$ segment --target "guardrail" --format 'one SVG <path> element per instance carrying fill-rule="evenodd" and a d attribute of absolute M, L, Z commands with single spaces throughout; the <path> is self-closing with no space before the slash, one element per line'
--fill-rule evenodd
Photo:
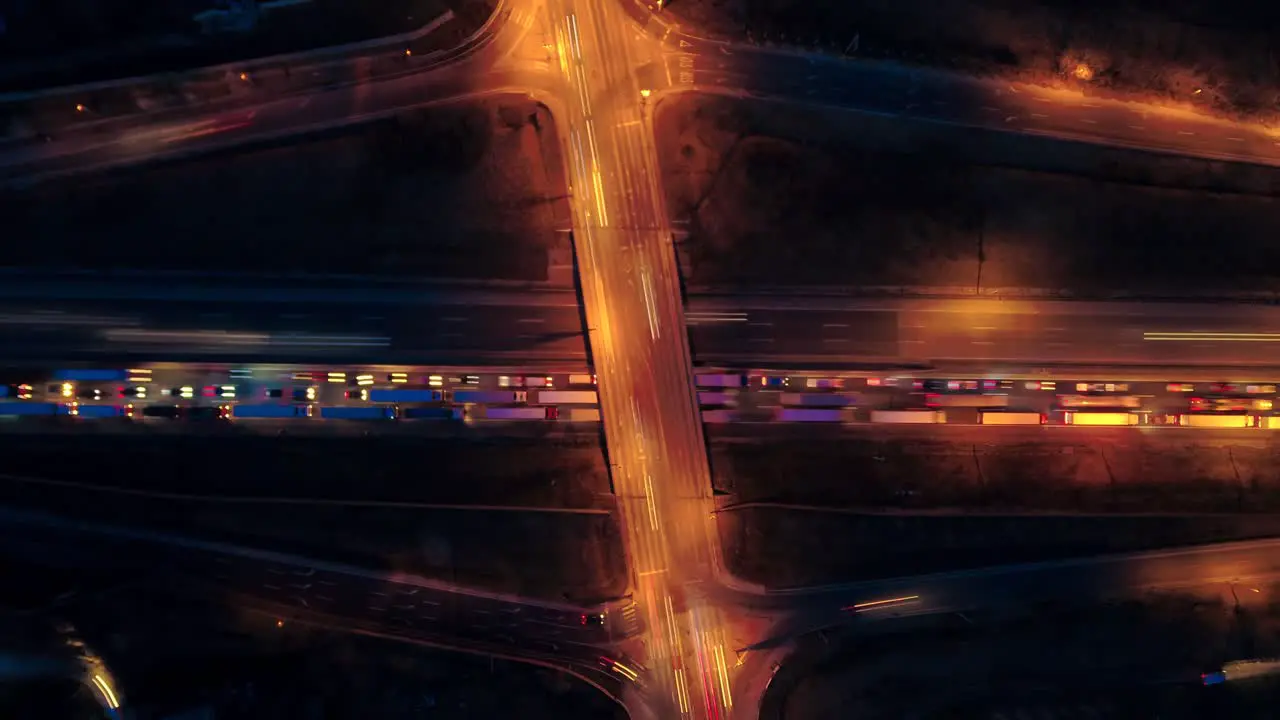
<path fill-rule="evenodd" d="M 240 61 L 183 72 L 140 76 L 32 92 L 0 94 L 0 124 L 8 136 L 0 139 L 0 145 L 33 141 L 51 133 L 115 125 L 125 118 L 143 116 L 148 122 L 161 114 L 211 106 L 233 107 L 260 102 L 264 96 L 278 97 L 320 88 L 340 87 L 373 79 L 417 72 L 459 58 L 480 47 L 498 20 L 505 17 L 506 0 L 499 0 L 484 22 L 450 49 L 430 49 L 437 33 L 451 22 L 463 20 L 450 10 L 414 32 L 356 43 Z"/>

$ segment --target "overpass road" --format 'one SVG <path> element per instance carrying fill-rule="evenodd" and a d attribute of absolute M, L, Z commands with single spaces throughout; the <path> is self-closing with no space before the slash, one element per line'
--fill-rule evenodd
<path fill-rule="evenodd" d="M 6 357 L 17 360 L 123 357 L 178 361 L 222 358 L 267 361 L 458 363 L 521 360 L 586 363 L 586 344 L 576 293 L 554 289 L 493 289 L 465 285 L 258 280 L 199 282 L 12 279 L 0 288 L 0 337 L 6 340 Z M 1280 339 L 1280 309 L 1261 304 L 1162 302 L 1157 303 L 973 299 L 868 299 L 810 296 L 699 295 L 694 292 L 685 303 L 684 320 L 697 363 L 766 368 L 946 365 L 993 373 L 1012 363 L 1031 368 L 1051 357 L 1056 364 L 1276 367 L 1273 348 Z M 647 334 L 648 317 L 638 331 L 627 327 L 628 335 Z"/>
<path fill-rule="evenodd" d="M 690 352 L 670 229 L 659 186 L 651 126 L 653 101 L 666 92 L 696 89 L 835 105 L 870 111 L 1109 143 L 1268 163 L 1276 161 L 1275 143 L 1259 131 L 1176 113 L 950 76 L 875 64 L 846 65 L 819 58 L 710 43 L 675 33 L 626 3 L 550 0 L 522 4 L 518 11 L 530 24 L 505 24 L 495 30 L 494 54 L 479 52 L 419 80 L 422 88 L 466 76 L 465 93 L 515 84 L 547 100 L 559 122 L 572 188 L 576 245 L 591 347 L 599 377 L 608 451 L 634 575 L 635 594 L 646 614 L 648 631 L 642 652 L 650 671 L 648 691 L 628 698 L 632 712 L 660 717 L 720 718 L 755 702 L 733 692 L 735 624 L 715 587 L 736 584 L 721 572 L 702 430 L 690 381 Z M 394 92 L 370 111 L 362 98 L 383 92 L 383 82 L 330 90 L 335 100 L 215 120 L 216 131 L 180 129 L 178 143 L 151 136 L 55 141 L 15 159 L 3 155 L 10 181 L 136 161 L 361 119 L 397 104 Z M 972 323 L 960 334 L 939 325 L 935 330 L 944 348 L 982 345 L 1000 318 L 992 311 L 991 325 Z M 432 98 L 426 89 L 400 96 L 410 104 L 442 100 L 461 89 L 444 87 Z M 526 45 L 540 24 L 542 38 L 531 39 L 553 55 L 541 61 Z M 920 337 L 891 337 L 887 326 L 871 331 L 902 344 Z M 485 79 L 488 71 L 517 74 Z"/>

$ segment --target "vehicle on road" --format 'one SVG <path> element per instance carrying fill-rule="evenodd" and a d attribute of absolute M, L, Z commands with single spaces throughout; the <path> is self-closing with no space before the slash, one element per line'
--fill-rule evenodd
<path fill-rule="evenodd" d="M 789 378 L 782 376 L 759 376 L 752 379 L 750 384 L 754 385 L 758 384 L 761 388 L 779 390 L 786 388 L 789 384 Z"/>
<path fill-rule="evenodd" d="M 562 408 L 560 414 L 560 421 L 565 422 L 572 422 L 597 423 L 601 421 L 601 414 L 598 408 L 571 407 L 569 408 Z"/>
<path fill-rule="evenodd" d="M 397 415 L 402 420 L 419 420 L 423 421 L 432 420 L 466 420 L 464 408 L 434 407 L 413 406 L 397 409 Z"/>
<path fill-rule="evenodd" d="M 735 410 L 731 409 L 702 409 L 701 416 L 705 423 L 714 424 L 730 423 L 735 421 L 737 414 Z"/>
<path fill-rule="evenodd" d="M 916 409 L 908 409 L 904 410 L 874 410 L 871 414 L 871 423 L 898 424 L 937 424 L 946 422 L 946 413 L 940 410 Z"/>
<path fill-rule="evenodd" d="M 264 393 L 266 398 L 273 399 L 289 399 L 295 402 L 310 402 L 316 400 L 318 393 L 318 389 L 314 386 L 304 386 L 306 387 L 282 388 L 268 388 Z"/>
<path fill-rule="evenodd" d="M 1068 425 L 1087 426 L 1130 426 L 1142 424 L 1144 414 L 1133 412 L 1123 412 L 1087 411 L 1069 411 L 1063 413 L 1063 422 Z"/>
<path fill-rule="evenodd" d="M 286 419 L 302 417 L 310 417 L 312 413 L 312 406 L 308 405 L 253 404 L 247 405 L 238 404 L 231 407 L 231 418 L 236 419 Z"/>
<path fill-rule="evenodd" d="M 597 386 L 597 376 L 594 374 L 571 374 L 567 383 L 571 386 Z"/>
<path fill-rule="evenodd" d="M 809 389 L 826 390 L 837 390 L 844 388 L 844 380 L 841 378 L 815 378 L 811 377 L 805 379 L 805 387 Z"/>
<path fill-rule="evenodd" d="M 452 402 L 463 404 L 496 404 L 523 403 L 527 402 L 527 391 L 496 391 L 464 390 L 453 392 L 450 398 Z"/>
<path fill-rule="evenodd" d="M 697 392 L 697 399 L 700 406 L 705 407 L 736 407 L 738 403 L 738 395 L 737 391 L 718 392 L 704 391 Z"/>
<path fill-rule="evenodd" d="M 1044 425 L 1047 421 L 1046 415 L 1036 412 L 1026 412 L 984 409 L 979 412 L 979 423 L 985 425 Z"/>
<path fill-rule="evenodd" d="M 1075 384 L 1075 391 L 1078 393 L 1128 393 L 1131 387 L 1126 383 L 1100 382 L 1083 382 Z"/>
<path fill-rule="evenodd" d="M 1141 407 L 1141 399 L 1135 396 L 1103 395 L 1085 395 L 1071 394 L 1058 396 L 1058 403 L 1060 407 L 1067 408 L 1127 408 L 1136 409 Z"/>
<path fill-rule="evenodd" d="M 746 378 L 740 374 L 701 374 L 695 376 L 695 385 L 698 387 L 721 388 L 739 388 L 746 387 Z"/>
<path fill-rule="evenodd" d="M 409 388 L 377 389 L 368 389 L 365 399 L 371 402 L 392 403 L 430 403 L 443 401 L 444 395 L 442 391 L 428 388 Z"/>
<path fill-rule="evenodd" d="M 596 405 L 599 401 L 597 392 L 593 390 L 543 390 L 536 393 L 536 402 L 540 404 L 587 405 Z"/>
<path fill-rule="evenodd" d="M 782 393 L 780 401 L 783 406 L 815 407 L 828 407 L 837 408 L 855 405 L 855 398 L 850 395 L 831 393 Z"/>
<path fill-rule="evenodd" d="M 932 393 L 963 392 L 980 393 L 982 389 L 981 381 L 976 380 L 921 379 L 912 381 L 912 389 Z"/>
<path fill-rule="evenodd" d="M 128 417 L 128 412 L 126 408 L 122 406 L 104 405 L 81 405 L 77 403 L 72 403 L 69 408 L 70 415 L 85 419 L 122 418 Z"/>
<path fill-rule="evenodd" d="M 27 400 L 32 399 L 34 390 L 33 385 L 22 383 L 0 385 L 0 398 L 12 398 L 20 400 Z"/>
<path fill-rule="evenodd" d="M 75 393 L 76 398 L 82 400 L 100 401 L 106 399 L 111 396 L 110 391 L 99 387 L 81 387 Z"/>
<path fill-rule="evenodd" d="M 1250 428 L 1258 425 L 1255 417 L 1246 413 L 1217 414 L 1199 413 L 1187 413 L 1179 416 L 1177 424 L 1184 427 L 1238 428 Z"/>
<path fill-rule="evenodd" d="M 778 422 L 827 422 L 838 423 L 846 421 L 849 417 L 849 413 L 843 408 L 807 408 L 783 407 L 775 409 L 774 420 Z"/>
<path fill-rule="evenodd" d="M 320 418 L 325 419 L 362 420 L 390 420 L 396 418 L 395 408 L 387 406 L 329 406 L 320 408 Z"/>
<path fill-rule="evenodd" d="M 530 388 L 553 387 L 553 378 L 549 376 L 499 376 L 499 387 L 524 388 Z"/>
<path fill-rule="evenodd" d="M 1191 397 L 1189 401 L 1189 409 L 1194 412 L 1231 412 L 1268 411 L 1272 409 L 1274 404 L 1272 400 L 1263 398 L 1235 397 Z"/>
<path fill-rule="evenodd" d="M 122 382 L 130 379 L 130 374 L 127 370 L 119 369 L 85 369 L 64 369 L 55 371 L 52 377 L 53 380 L 64 382 Z"/>
<path fill-rule="evenodd" d="M 145 399 L 148 394 L 148 388 L 144 385 L 134 385 L 130 386 L 124 386 L 119 388 L 117 394 L 119 398 L 134 399 Z"/>
<path fill-rule="evenodd" d="M 486 407 L 484 413 L 484 418 L 490 420 L 528 421 L 533 420 L 554 420 L 558 418 L 558 410 L 554 407 Z"/>
<path fill-rule="evenodd" d="M 18 401 L 16 402 L 0 402 L 0 416 L 47 416 L 66 415 L 69 411 L 65 404 L 41 402 L 35 403 Z"/>

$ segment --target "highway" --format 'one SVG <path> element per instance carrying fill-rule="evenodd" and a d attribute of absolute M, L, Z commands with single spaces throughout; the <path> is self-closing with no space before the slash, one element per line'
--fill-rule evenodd
<path fill-rule="evenodd" d="M 702 430 L 689 376 L 691 357 L 670 230 L 659 186 L 650 126 L 653 104 L 666 92 L 694 89 L 824 104 L 867 111 L 1134 147 L 1268 163 L 1277 161 L 1276 142 L 1255 130 L 1178 113 L 880 64 L 847 64 L 796 54 L 729 46 L 667 32 L 645 14 L 638 17 L 651 33 L 635 32 L 636 4 L 546 0 L 547 45 L 554 47 L 554 62 L 541 64 L 535 51 L 510 61 L 526 34 L 504 25 L 492 47 L 505 49 L 486 66 L 478 53 L 423 80 L 391 80 L 335 89 L 321 102 L 286 101 L 211 119 L 212 125 L 151 128 L 104 139 L 59 138 L 35 150 L 0 155 L 7 180 L 16 181 L 151 159 L 363 119 L 377 113 L 501 87 L 546 94 L 559 122 L 572 184 L 576 239 L 591 349 L 600 381 L 609 455 L 636 585 L 649 630 L 643 652 L 655 684 L 632 710 L 668 717 L 723 718 L 732 711 L 731 625 L 710 590 L 720 575 Z M 746 314 L 723 322 L 694 317 L 691 343 L 703 362 L 715 356 L 717 346 L 777 345 L 790 357 L 838 357 L 850 362 L 937 358 L 965 361 L 1025 360 L 1047 352 L 1081 361 L 1142 362 L 1145 357 L 1199 363 L 1228 345 L 1240 363 L 1262 362 L 1274 334 L 1268 316 L 1201 326 L 1207 316 L 1149 314 L 1138 318 L 1099 311 L 1086 322 L 1074 311 L 1049 324 L 1051 304 L 992 302 L 947 310 L 936 305 L 826 308 L 820 312 L 745 304 L 734 309 L 693 302 L 688 310 Z M 928 608 L 950 609 L 982 593 L 963 584 L 925 586 Z M 1206 573 L 1213 569 L 1185 562 L 1168 573 Z M 1222 327 L 1250 335 L 1205 335 Z"/>
<path fill-rule="evenodd" d="M 240 359 L 248 361 L 488 364 L 539 362 L 585 364 L 586 353 L 581 312 L 574 292 L 556 289 L 500 289 L 448 284 L 404 284 L 345 281 L 185 281 L 180 284 L 154 277 L 129 281 L 14 279 L 0 289 L 0 339 L 6 340 L 10 359 L 31 361 L 102 357 L 165 361 Z M 1265 304 L 966 299 L 896 299 L 692 294 L 684 318 L 696 362 L 744 367 L 815 368 L 921 366 L 964 366 L 979 374 L 1005 371 L 1010 364 L 1031 369 L 1046 362 L 1108 366 L 1232 366 L 1264 370 L 1280 366 L 1272 349 L 1280 339 L 1280 308 Z M 629 334 L 646 334 L 647 310 L 639 330 Z"/>

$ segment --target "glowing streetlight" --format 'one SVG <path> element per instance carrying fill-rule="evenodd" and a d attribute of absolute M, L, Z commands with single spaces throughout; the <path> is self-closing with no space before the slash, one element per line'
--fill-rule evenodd
<path fill-rule="evenodd" d="M 1093 79 L 1095 75 L 1094 69 L 1087 63 L 1082 62 L 1077 63 L 1073 71 L 1073 75 L 1078 79 L 1084 81 L 1089 81 Z"/>

